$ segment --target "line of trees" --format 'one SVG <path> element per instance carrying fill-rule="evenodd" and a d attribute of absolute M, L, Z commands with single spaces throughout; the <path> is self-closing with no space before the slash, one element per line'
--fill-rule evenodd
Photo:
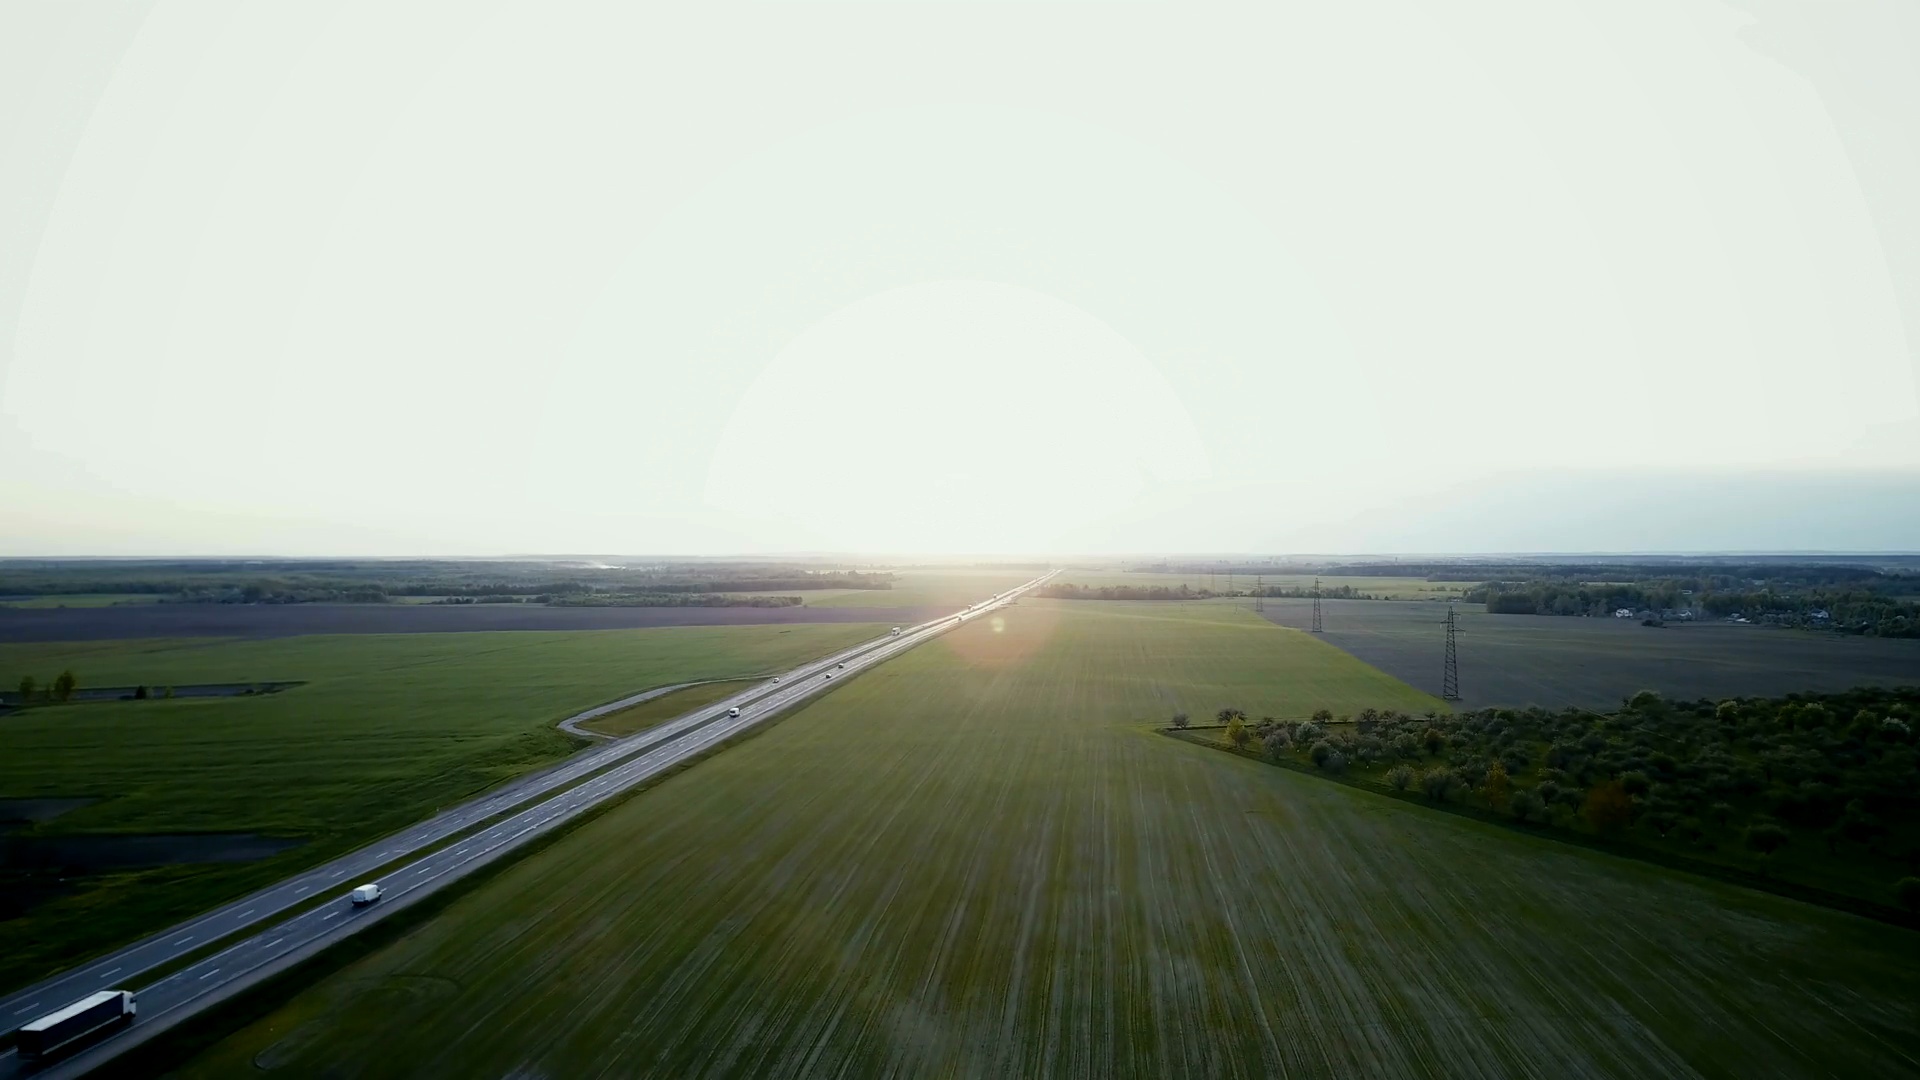
<path fill-rule="evenodd" d="M 1038 590 L 1038 595 L 1049 598 L 1073 600 L 1194 600 L 1235 597 L 1307 598 L 1315 595 L 1310 587 L 1276 585 L 1229 591 L 1200 588 L 1196 589 L 1184 584 L 1176 586 L 1156 586 L 1051 584 Z M 1363 593 L 1350 586 L 1323 586 L 1319 596 L 1331 599 L 1374 599 L 1373 594 Z"/>
<path fill-rule="evenodd" d="M 1312 598 L 1315 594 L 1313 587 L 1270 585 L 1247 590 L 1246 595 L 1276 598 Z M 1349 585 L 1322 585 L 1317 593 L 1321 598 L 1332 599 L 1375 599 L 1374 595 L 1362 592 Z"/>
<path fill-rule="evenodd" d="M 1193 589 L 1183 583 L 1177 587 L 1155 586 L 1048 584 L 1037 591 L 1040 596 L 1056 599 L 1077 600 L 1124 600 L 1169 601 L 1206 599 L 1227 595 L 1204 589 Z"/>
<path fill-rule="evenodd" d="M 17 703 L 23 705 L 37 701 L 50 702 L 68 702 L 79 687 L 77 676 L 70 668 L 63 671 L 49 683 L 42 684 L 32 675 L 22 676 L 16 687 Z"/>
<path fill-rule="evenodd" d="M 1769 585 L 1693 589 L 1683 580 L 1607 583 L 1552 580 L 1493 581 L 1465 590 L 1463 600 L 1483 603 L 1489 613 L 1605 617 L 1620 609 L 1664 614 L 1683 611 L 1701 617 L 1743 616 L 1751 621 L 1827 629 L 1847 633 L 1888 637 L 1920 637 L 1920 603 L 1868 589 L 1801 588 Z"/>
<path fill-rule="evenodd" d="M 799 592 L 829 589 L 890 590 L 896 575 L 885 571 L 817 570 L 789 563 L 672 563 L 626 567 L 537 562 L 396 561 L 354 562 L 294 561 L 240 561 L 68 562 L 57 560 L 0 560 L 0 596 L 57 596 L 83 594 L 130 594 L 155 596 L 186 603 L 232 603 L 381 602 L 394 597 L 453 596 L 457 597 L 563 595 L 594 593 L 657 594 L 739 592 Z"/>
<path fill-rule="evenodd" d="M 387 594 L 394 596 L 572 595 L 597 593 L 660 595 L 733 592 L 812 591 L 831 589 L 892 590 L 893 574 L 851 572 L 792 576 L 712 577 L 696 580 L 664 581 L 641 575 L 637 580 L 575 580 L 510 583 L 414 582 L 386 587 Z"/>
<path fill-rule="evenodd" d="M 747 596 L 709 593 L 687 594 L 634 594 L 594 593 L 550 597 L 545 602 L 551 606 L 574 607 L 722 607 L 781 608 L 802 605 L 802 598 L 793 596 Z"/>
<path fill-rule="evenodd" d="M 1220 712 L 1229 742 L 1333 773 L 1363 769 L 1370 780 L 1438 801 L 1465 802 L 1530 822 L 1677 849 L 1770 871 L 1783 852 L 1798 852 L 1794 871 L 1821 885 L 1821 860 L 1843 860 L 1865 877 L 1880 877 L 1902 902 L 1920 906 L 1920 688 L 1863 688 L 1840 694 L 1670 702 L 1651 692 L 1636 694 L 1610 715 L 1575 709 L 1489 709 L 1450 715 L 1368 710 L 1340 719 L 1323 709 L 1307 720 L 1247 719 L 1238 709 Z"/>

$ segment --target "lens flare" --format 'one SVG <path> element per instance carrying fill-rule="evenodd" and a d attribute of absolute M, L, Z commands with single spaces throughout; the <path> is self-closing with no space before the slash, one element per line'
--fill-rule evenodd
<path fill-rule="evenodd" d="M 950 633 L 943 635 L 940 640 L 959 660 L 971 668 L 990 669 L 1024 665 L 1051 641 L 1059 620 L 1058 612 L 1045 603 L 1023 599 L 1016 607 L 998 611 L 977 622 L 970 620 Z"/>

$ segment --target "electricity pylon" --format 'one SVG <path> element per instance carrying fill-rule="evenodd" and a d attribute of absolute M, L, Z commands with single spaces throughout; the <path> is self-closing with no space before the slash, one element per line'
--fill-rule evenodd
<path fill-rule="evenodd" d="M 1322 610 L 1320 592 L 1320 581 L 1317 576 L 1314 583 L 1311 623 L 1311 633 L 1323 633 Z"/>
<path fill-rule="evenodd" d="M 1445 624 L 1445 648 L 1443 678 L 1443 700 L 1460 701 L 1456 638 L 1457 624 L 1455 609 L 1450 601 Z"/>

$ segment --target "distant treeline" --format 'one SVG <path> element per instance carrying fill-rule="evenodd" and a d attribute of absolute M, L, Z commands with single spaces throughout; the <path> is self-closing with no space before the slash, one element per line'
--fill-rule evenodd
<path fill-rule="evenodd" d="M 1276 586 L 1255 587 L 1245 591 L 1244 595 L 1283 598 L 1309 598 L 1316 595 L 1314 588 L 1298 586 Z M 1373 599 L 1372 594 L 1363 593 L 1348 585 L 1323 585 L 1319 587 L 1318 594 L 1321 598 L 1340 599 Z"/>
<path fill-rule="evenodd" d="M 1795 588 L 1789 585 L 1716 589 L 1697 578 L 1629 583 L 1599 583 L 1551 580 L 1491 582 L 1466 590 L 1462 598 L 1469 602 L 1483 602 L 1490 613 L 1603 617 L 1623 609 L 1668 618 L 1678 615 L 1720 618 L 1737 615 L 1750 621 L 1835 630 L 1840 632 L 1883 637 L 1920 637 L 1920 604 L 1866 588 Z"/>
<path fill-rule="evenodd" d="M 892 590 L 893 583 L 891 574 L 849 572 L 777 578 L 715 578 L 706 580 L 671 582 L 644 580 L 636 583 L 638 592 L 655 595 L 775 591 L 813 591 L 831 589 Z M 576 580 L 523 583 L 519 584 L 438 582 L 414 582 L 386 588 L 387 594 L 393 596 L 520 596 L 628 592 L 617 584 Z"/>
<path fill-rule="evenodd" d="M 1197 574 L 1354 576 L 1419 578 L 1431 581 L 1507 579 L 1523 580 L 1540 579 L 1596 581 L 1671 581 L 1694 590 L 1735 588 L 1763 582 L 1804 587 L 1823 586 L 1889 587 L 1920 592 L 1920 575 L 1910 557 L 1886 557 L 1884 568 L 1857 561 L 1796 561 L 1792 558 L 1724 560 L 1710 558 L 1658 561 L 1576 562 L 1471 560 L 1411 562 L 1383 562 L 1318 565 L 1298 563 L 1163 563 L 1135 568 L 1144 571 Z"/>
<path fill-rule="evenodd" d="M 721 607 L 782 608 L 802 605 L 803 599 L 796 596 L 746 596 L 712 593 L 688 594 L 616 594 L 596 593 L 555 596 L 545 601 L 552 606 L 575 607 Z"/>
<path fill-rule="evenodd" d="M 390 598 L 378 585 L 362 585 L 339 587 L 285 585 L 266 583 L 256 583 L 232 588 L 211 588 L 204 586 L 193 586 L 162 597 L 160 603 L 207 604 L 286 604 L 309 603 L 384 603 Z"/>
<path fill-rule="evenodd" d="M 1842 867 L 1861 880 L 1884 882 L 1878 900 L 1920 912 L 1920 687 L 1862 688 L 1842 693 L 1670 702 L 1651 692 L 1637 693 L 1609 716 L 1586 710 L 1494 709 L 1419 716 L 1371 710 L 1337 720 L 1325 709 L 1308 721 L 1249 718 L 1241 710 L 1220 710 L 1232 744 L 1330 773 L 1355 772 L 1364 780 L 1571 831 L 1599 834 L 1768 873 L 1782 851 L 1794 853 L 1791 872 L 1816 885 Z"/>
<path fill-rule="evenodd" d="M 1068 584 L 1053 584 L 1040 588 L 1038 595 L 1049 598 L 1079 600 L 1190 600 L 1235 597 L 1307 598 L 1314 595 L 1312 587 L 1270 586 L 1230 591 L 1217 591 L 1205 588 L 1194 589 L 1184 584 L 1175 587 L 1111 585 L 1092 586 Z M 1372 599 L 1372 595 L 1344 586 L 1322 586 L 1319 595 L 1324 598 L 1337 599 Z"/>
<path fill-rule="evenodd" d="M 1204 589 L 1194 590 L 1183 584 L 1175 588 L 1160 586 L 1089 586 L 1069 584 L 1051 584 L 1038 589 L 1038 595 L 1049 598 L 1071 600 L 1127 600 L 1160 601 L 1208 599 L 1221 595 Z"/>
<path fill-rule="evenodd" d="M 556 564 L 507 562 L 285 563 L 152 563 L 11 561 L 0 563 L 0 596 L 61 596 L 81 594 L 131 594 L 156 596 L 173 603 L 216 604 L 376 603 L 404 597 L 451 597 L 483 602 L 545 602 L 556 596 L 656 596 L 764 592 L 797 592 L 830 589 L 892 590 L 894 575 L 882 572 L 834 571 L 818 572 L 767 564 L 719 565 L 708 563 L 651 566 L 643 568 L 570 566 L 555 574 Z M 297 570 L 283 576 L 272 570 Z"/>

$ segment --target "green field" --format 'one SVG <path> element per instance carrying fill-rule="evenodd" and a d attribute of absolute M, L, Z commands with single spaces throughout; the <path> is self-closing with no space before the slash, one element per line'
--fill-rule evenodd
<path fill-rule="evenodd" d="M 752 686 L 758 680 L 724 680 L 701 683 L 657 697 L 577 725 L 584 729 L 615 737 L 629 735 L 675 718 L 740 692 Z"/>
<path fill-rule="evenodd" d="M 1231 575 L 1199 573 L 1172 574 L 1168 573 L 1067 569 L 1055 579 L 1057 583 L 1096 586 L 1164 587 L 1176 589 L 1184 584 L 1191 589 L 1225 592 L 1230 584 L 1235 591 L 1250 591 L 1258 581 L 1270 587 L 1311 589 L 1316 577 L 1310 574 Z M 1417 577 L 1359 576 L 1322 576 L 1319 580 L 1323 589 L 1346 587 L 1382 599 L 1400 600 L 1445 599 L 1457 596 L 1479 581 L 1430 581 Z"/>
<path fill-rule="evenodd" d="M 888 663 L 757 737 L 647 791 L 454 902 L 443 914 L 330 976 L 187 1064 L 184 1074 L 820 1076 L 1884 1076 L 1913 1073 L 1920 1048 L 1920 951 L 1914 934 L 1423 810 L 1149 733 L 1168 712 L 1236 705 L 1256 714 L 1430 703 L 1326 645 L 1230 608 L 1027 602 Z"/>
<path fill-rule="evenodd" d="M 689 627 L 610 631 L 316 636 L 260 640 L 161 640 L 0 645 L 0 676 L 9 687 L 30 672 L 44 683 L 69 666 L 90 686 L 304 679 L 304 686 L 261 697 L 99 703 L 37 708 L 0 719 L 0 797 L 90 797 L 101 800 L 39 826 L 41 834 L 255 833 L 308 841 L 293 850 L 260 862 L 102 872 L 59 884 L 52 899 L 0 924 L 0 987 L 17 985 L 412 822 L 498 782 L 566 756 L 577 744 L 553 723 L 587 707 L 652 686 L 780 670 L 875 636 L 882 628 L 864 623 L 783 626 Z"/>

